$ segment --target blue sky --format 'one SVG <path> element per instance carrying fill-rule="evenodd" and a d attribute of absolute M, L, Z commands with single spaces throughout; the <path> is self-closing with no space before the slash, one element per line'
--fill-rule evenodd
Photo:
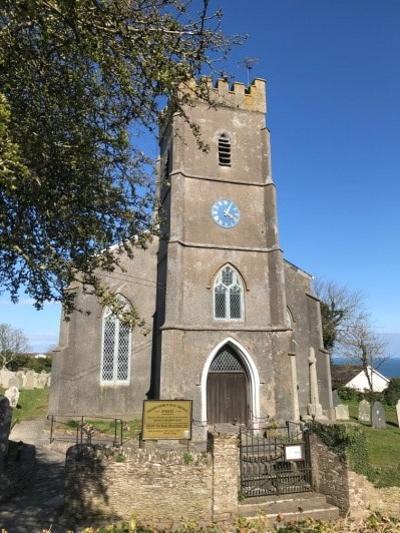
<path fill-rule="evenodd" d="M 224 69 L 240 81 L 246 81 L 246 71 L 239 63 L 247 56 L 260 58 L 252 73 L 266 79 L 268 83 L 268 125 L 271 131 L 273 174 L 277 185 L 281 243 L 287 258 L 312 273 L 362 291 L 377 331 L 388 334 L 394 354 L 400 356 L 400 285 L 398 278 L 400 259 L 400 151 L 399 147 L 400 115 L 400 2 L 396 0 L 255 0 L 245 3 L 222 0 L 211 0 L 211 7 L 224 9 L 224 32 L 248 34 L 247 42 L 234 50 Z M 29 299 L 12 306 L 3 295 L 0 300 L 0 320 L 24 329 L 30 338 L 33 350 L 41 350 L 56 342 L 58 333 L 59 307 L 49 304 L 42 313 L 35 311 Z"/>

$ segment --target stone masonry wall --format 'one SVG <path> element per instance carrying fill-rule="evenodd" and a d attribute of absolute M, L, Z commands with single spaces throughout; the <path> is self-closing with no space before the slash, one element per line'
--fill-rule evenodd
<path fill-rule="evenodd" d="M 363 518 L 372 511 L 378 511 L 389 516 L 400 517 L 400 487 L 376 488 L 366 477 L 351 470 L 346 460 L 340 457 L 326 446 L 315 434 L 310 436 L 314 486 L 316 491 L 326 495 L 328 502 L 338 506 L 342 514 L 348 513 L 355 518 Z"/>
<path fill-rule="evenodd" d="M 129 519 L 134 514 L 142 524 L 164 527 L 169 527 L 181 521 L 211 522 L 212 516 L 211 500 L 212 466 L 210 455 L 198 453 L 186 454 L 181 452 L 137 449 L 126 456 L 118 455 L 107 455 L 108 450 L 98 447 L 74 446 L 68 450 L 66 458 L 66 480 L 65 501 L 67 513 L 80 520 L 94 516 L 112 519 Z"/>
<path fill-rule="evenodd" d="M 239 458 L 237 435 L 214 435 L 209 442 L 212 453 L 198 453 L 152 449 L 136 449 L 122 453 L 101 447 L 74 446 L 68 450 L 66 458 L 66 474 L 65 505 L 67 514 L 81 521 L 94 516 L 113 520 L 130 519 L 134 514 L 141 524 L 150 526 L 171 527 L 189 521 L 194 521 L 200 524 L 209 524 L 213 521 L 228 522 L 238 513 Z"/>
<path fill-rule="evenodd" d="M 238 511 L 238 497 L 240 485 L 240 475 L 239 450 L 238 435 L 233 435 L 220 433 L 211 436 L 210 441 L 213 457 L 213 520 L 220 523 L 225 521 L 228 523 L 232 517 L 237 515 Z"/>

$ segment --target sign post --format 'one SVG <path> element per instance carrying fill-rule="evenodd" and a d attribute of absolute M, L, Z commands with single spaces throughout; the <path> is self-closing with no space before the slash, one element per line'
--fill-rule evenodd
<path fill-rule="evenodd" d="M 142 434 L 142 440 L 191 440 L 192 426 L 192 400 L 145 400 L 143 407 Z"/>

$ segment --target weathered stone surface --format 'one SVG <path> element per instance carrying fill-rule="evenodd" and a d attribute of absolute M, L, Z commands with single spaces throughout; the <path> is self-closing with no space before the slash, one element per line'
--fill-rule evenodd
<path fill-rule="evenodd" d="M 26 380 L 25 372 L 23 371 L 17 371 L 15 374 L 16 379 L 17 381 L 17 385 L 16 385 L 19 389 L 20 390 L 24 388 Z"/>
<path fill-rule="evenodd" d="M 5 391 L 4 395 L 9 401 L 10 407 L 12 408 L 16 408 L 18 403 L 20 393 L 19 390 L 16 386 L 11 386 Z"/>
<path fill-rule="evenodd" d="M 0 472 L 2 471 L 4 464 L 4 459 L 7 452 L 8 446 L 8 441 L 11 425 L 12 410 L 10 406 L 9 400 L 4 396 L 0 396 Z"/>
<path fill-rule="evenodd" d="M 40 388 L 44 388 L 50 386 L 50 373 L 43 371 L 40 374 L 32 370 L 20 370 L 16 372 L 13 372 L 5 368 L 0 370 L 0 386 L 6 389 L 12 386 L 16 387 L 20 390 L 25 388 L 29 389 Z"/>
<path fill-rule="evenodd" d="M 349 408 L 348 406 L 343 404 L 340 404 L 335 407 L 335 412 L 336 420 L 349 420 Z"/>
<path fill-rule="evenodd" d="M 65 508 L 68 514 L 77 518 L 86 519 L 93 515 L 113 517 L 129 519 L 134 513 L 141 524 L 165 528 L 189 521 L 196 521 L 199 525 L 232 519 L 238 511 L 239 474 L 240 476 L 238 440 L 237 435 L 213 435 L 210 443 L 214 459 L 210 453 L 168 451 L 157 449 L 144 449 L 126 450 L 124 454 L 112 455 L 111 450 L 98 447 L 74 446 L 67 451 L 66 462 Z"/>
<path fill-rule="evenodd" d="M 383 406 L 380 402 L 374 402 L 373 406 L 372 407 L 372 416 L 371 414 L 372 422 L 372 426 L 375 428 L 382 429 L 386 428 L 386 419 L 385 412 Z"/>
<path fill-rule="evenodd" d="M 363 399 L 359 404 L 358 409 L 358 420 L 361 422 L 366 423 L 370 423 L 371 421 L 371 408 L 370 404 L 367 400 Z"/>
<path fill-rule="evenodd" d="M 337 390 L 334 390 L 332 393 L 332 397 L 333 407 L 337 407 L 340 403 L 339 395 Z"/>
<path fill-rule="evenodd" d="M 400 428 L 400 401 L 399 399 L 396 405 L 396 412 L 398 425 Z"/>
<path fill-rule="evenodd" d="M 338 506 L 343 514 L 349 513 L 352 518 L 359 518 L 367 516 L 374 510 L 390 516 L 400 518 L 400 487 L 392 487 L 377 489 L 366 477 L 351 470 L 345 459 L 326 446 L 314 433 L 310 439 L 311 445 L 313 476 L 316 491 L 326 495 L 329 502 Z"/>
<path fill-rule="evenodd" d="M 0 386 L 2 386 L 4 388 L 8 388 L 10 379 L 14 377 L 14 373 L 10 371 L 6 368 L 2 368 L 0 371 Z"/>
<path fill-rule="evenodd" d="M 37 373 L 32 370 L 28 370 L 26 373 L 26 379 L 25 388 L 29 390 L 36 388 L 37 382 Z"/>

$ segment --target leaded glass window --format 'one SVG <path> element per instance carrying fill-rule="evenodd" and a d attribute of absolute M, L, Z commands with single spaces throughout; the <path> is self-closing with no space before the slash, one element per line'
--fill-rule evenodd
<path fill-rule="evenodd" d="M 110 309 L 106 308 L 103 314 L 103 334 L 102 347 L 101 382 L 110 384 L 115 383 L 129 383 L 131 342 L 131 331 L 129 327 L 121 322 L 115 315 L 113 315 Z"/>
<path fill-rule="evenodd" d="M 236 354 L 231 347 L 228 345 L 222 348 L 218 353 L 212 362 L 210 366 L 209 372 L 243 372 L 243 368 Z"/>
<path fill-rule="evenodd" d="M 239 275 L 233 268 L 228 265 L 221 270 L 217 276 L 214 285 L 214 319 L 239 320 L 243 319 L 244 310 L 243 286 Z"/>

